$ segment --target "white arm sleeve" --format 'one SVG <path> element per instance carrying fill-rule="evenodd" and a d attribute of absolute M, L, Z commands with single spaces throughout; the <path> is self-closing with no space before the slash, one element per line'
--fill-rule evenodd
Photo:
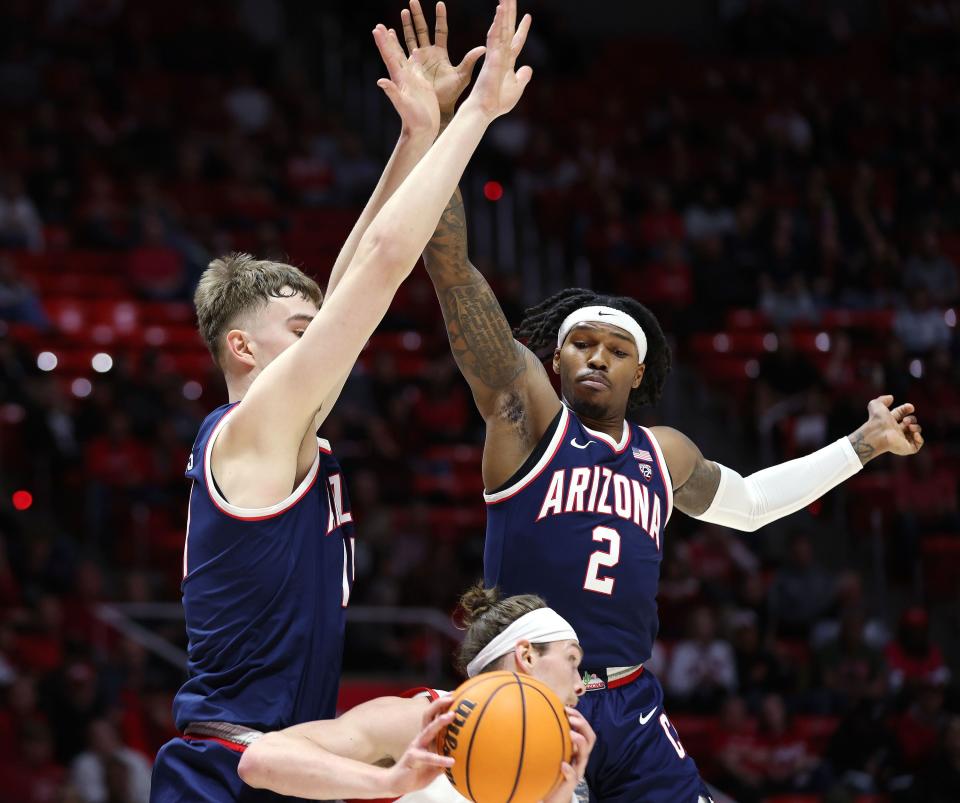
<path fill-rule="evenodd" d="M 719 487 L 711 504 L 697 519 L 739 530 L 752 532 L 769 523 L 798 511 L 859 471 L 863 467 L 849 439 L 845 437 L 813 453 L 757 472 L 745 478 L 735 471 L 720 464 L 721 476 Z"/>

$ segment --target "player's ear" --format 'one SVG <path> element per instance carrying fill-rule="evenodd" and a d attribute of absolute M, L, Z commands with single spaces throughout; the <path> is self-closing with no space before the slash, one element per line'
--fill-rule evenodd
<path fill-rule="evenodd" d="M 233 358 L 242 363 L 251 367 L 255 366 L 256 362 L 251 346 L 250 338 L 245 331 L 238 329 L 232 329 L 225 336 L 227 352 L 231 354 Z"/>
<path fill-rule="evenodd" d="M 555 374 L 560 375 L 560 348 L 556 348 L 553 356 L 552 363 L 552 367 Z"/>
<path fill-rule="evenodd" d="M 536 659 L 536 651 L 533 647 L 530 641 L 524 639 L 518 641 L 514 650 L 514 657 L 517 668 L 521 673 L 528 674 L 532 673 L 533 664 Z"/>
<path fill-rule="evenodd" d="M 645 364 L 639 363 L 637 367 L 634 380 L 632 384 L 632 388 L 636 388 L 640 386 L 642 380 L 645 373 Z"/>

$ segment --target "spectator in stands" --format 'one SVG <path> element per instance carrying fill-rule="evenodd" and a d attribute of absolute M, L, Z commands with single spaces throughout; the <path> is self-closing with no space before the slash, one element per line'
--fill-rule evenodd
<path fill-rule="evenodd" d="M 787 563 L 777 571 L 769 592 L 770 609 L 776 631 L 781 637 L 806 639 L 814 623 L 827 612 L 834 600 L 835 590 L 834 579 L 814 559 L 812 540 L 806 532 L 795 532 L 791 538 Z"/>
<path fill-rule="evenodd" d="M 929 615 L 922 607 L 911 607 L 904 611 L 900 621 L 897 638 L 888 645 L 885 652 L 886 660 L 890 670 L 889 679 L 890 686 L 893 690 L 908 693 L 923 683 L 943 684 L 950 680 L 950 671 L 944 661 L 940 647 L 931 641 L 929 631 Z"/>
<path fill-rule="evenodd" d="M 909 706 L 897 720 L 895 731 L 900 748 L 900 752 L 905 768 L 912 773 L 918 771 L 934 753 L 948 719 L 944 706 L 945 698 L 944 684 L 935 680 L 921 681 L 913 690 L 912 699 Z"/>
<path fill-rule="evenodd" d="M 49 321 L 35 292 L 18 274 L 13 260 L 6 256 L 0 256 L 0 321 L 6 321 L 29 324 L 41 328 L 48 328 Z"/>
<path fill-rule="evenodd" d="M 844 716 L 830 740 L 826 754 L 841 788 L 864 794 L 872 794 L 886 790 L 899 771 L 900 763 L 898 745 L 892 729 L 892 722 L 885 702 L 881 700 L 864 698 L 850 709 Z"/>
<path fill-rule="evenodd" d="M 749 718 L 747 705 L 743 698 L 731 695 L 724 702 L 720 713 L 719 726 L 714 733 L 710 752 L 717 766 L 716 784 L 728 793 L 744 803 L 758 799 L 763 781 L 762 773 L 757 761 L 756 748 L 756 723 Z"/>
<path fill-rule="evenodd" d="M 127 803 L 149 803 L 151 765 L 143 755 L 123 745 L 114 726 L 106 718 L 90 722 L 87 737 L 87 747 L 73 761 L 70 767 L 70 781 L 85 803 L 113 803 L 118 800 Z M 110 787 L 115 785 L 115 779 L 121 779 L 126 786 L 121 797 L 111 793 Z M 119 763 L 122 773 L 112 766 L 112 762 Z"/>
<path fill-rule="evenodd" d="M 8 174 L 0 179 L 0 247 L 9 248 L 23 248 L 33 251 L 43 251 L 44 243 L 41 219 L 31 199 L 27 196 L 21 177 L 15 174 Z"/>
<path fill-rule="evenodd" d="M 927 227 L 921 234 L 918 248 L 915 253 L 908 258 L 905 264 L 904 279 L 906 289 L 917 287 L 924 289 L 928 294 L 933 304 L 938 307 L 948 306 L 960 299 L 960 277 L 957 266 L 941 251 L 938 233 L 933 227 Z"/>
<path fill-rule="evenodd" d="M 954 715 L 945 723 L 940 740 L 940 748 L 923 772 L 918 775 L 911 799 L 917 803 L 953 803 L 960 799 L 960 716 Z"/>
<path fill-rule="evenodd" d="M 87 739 L 87 731 L 91 722 L 102 717 L 106 709 L 106 702 L 100 690 L 95 666 L 90 662 L 81 658 L 72 658 L 67 661 L 62 668 L 47 677 L 44 682 L 43 695 L 46 710 L 50 721 L 56 724 L 56 753 L 58 761 L 67 764 L 84 749 Z"/>
<path fill-rule="evenodd" d="M 737 611 L 732 618 L 733 642 L 737 671 L 737 686 L 741 695 L 752 706 L 758 707 L 763 696 L 772 692 L 784 693 L 788 690 L 787 674 L 779 658 L 763 643 L 756 614 L 748 610 Z"/>
<path fill-rule="evenodd" d="M 787 280 L 782 286 L 778 286 L 771 277 L 763 274 L 760 278 L 760 290 L 759 307 L 762 312 L 767 315 L 776 327 L 783 328 L 798 325 L 817 323 L 819 312 L 812 295 L 802 274 L 796 273 Z"/>
<path fill-rule="evenodd" d="M 703 711 L 715 711 L 725 694 L 735 691 L 737 683 L 736 665 L 733 650 L 728 642 L 717 637 L 715 616 L 710 608 L 699 607 L 692 613 L 689 625 L 689 637 L 676 645 L 670 658 L 666 687 L 676 707 L 681 708 L 685 707 Z"/>
<path fill-rule="evenodd" d="M 839 713 L 865 696 L 873 700 L 881 697 L 885 689 L 886 669 L 881 655 L 878 650 L 867 644 L 865 637 L 865 616 L 860 608 L 847 608 L 842 614 L 839 634 L 836 640 L 824 646 L 817 654 L 816 661 L 820 683 L 824 689 L 828 711 Z"/>
<path fill-rule="evenodd" d="M 30 719 L 18 724 L 17 729 L 22 751 L 17 758 L 5 756 L 0 757 L 0 792 L 6 800 L 22 803 L 52 803 L 57 800 L 57 795 L 65 776 L 65 769 L 55 760 L 50 727 L 43 721 Z"/>
<path fill-rule="evenodd" d="M 915 287 L 911 292 L 908 306 L 898 310 L 894 323 L 894 332 L 900 339 L 908 352 L 915 355 L 924 355 L 937 348 L 947 346 L 951 339 L 951 332 L 946 322 L 942 308 L 933 307 L 929 292 L 921 287 Z"/>
<path fill-rule="evenodd" d="M 684 228 L 688 239 L 695 243 L 708 236 L 717 236 L 725 238 L 735 232 L 737 221 L 732 209 L 722 203 L 717 187 L 711 183 L 704 185 L 699 199 L 687 207 L 684 214 Z"/>
<path fill-rule="evenodd" d="M 708 524 L 699 529 L 689 543 L 689 550 L 688 554 L 693 573 L 701 582 L 704 595 L 710 600 L 717 602 L 726 602 L 732 598 L 739 579 L 742 575 L 751 573 L 759 568 L 759 561 L 740 536 L 728 528 Z"/>

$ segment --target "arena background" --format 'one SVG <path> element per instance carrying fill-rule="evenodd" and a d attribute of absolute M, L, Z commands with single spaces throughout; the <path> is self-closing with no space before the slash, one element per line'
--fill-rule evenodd
<path fill-rule="evenodd" d="M 916 459 L 883 458 L 807 510 L 749 536 L 674 516 L 666 538 L 660 598 L 662 629 L 652 667 L 664 681 L 672 720 L 706 777 L 739 800 L 960 801 L 960 706 L 952 680 L 960 667 L 959 387 L 956 312 L 960 296 L 960 4 L 955 2 L 742 0 L 581 3 L 539 0 L 522 6 L 535 20 L 524 58 L 536 75 L 518 109 L 491 128 L 464 178 L 473 260 L 492 281 L 511 321 L 547 293 L 576 284 L 633 295 L 654 309 L 670 336 L 676 363 L 662 403 L 642 419 L 681 427 L 711 456 L 745 472 L 810 451 L 857 427 L 870 398 L 884 391 L 916 404 L 928 444 Z M 374 82 L 382 72 L 369 32 L 378 20 L 398 27 L 400 4 L 253 0 L 5 0 L 0 18 L 0 801 L 143 801 L 156 748 L 173 734 L 170 701 L 183 676 L 184 634 L 179 604 L 188 450 L 204 413 L 224 401 L 224 386 L 194 331 L 191 290 L 209 259 L 232 249 L 293 261 L 323 282 L 394 141 L 399 125 Z M 325 432 L 345 465 L 360 535 L 343 682 L 342 705 L 411 685 L 454 686 L 452 610 L 458 595 L 480 574 L 484 515 L 479 464 L 482 424 L 451 358 L 432 288 L 418 267 L 367 348 Z M 493 2 L 448 0 L 454 59 L 481 40 Z"/>

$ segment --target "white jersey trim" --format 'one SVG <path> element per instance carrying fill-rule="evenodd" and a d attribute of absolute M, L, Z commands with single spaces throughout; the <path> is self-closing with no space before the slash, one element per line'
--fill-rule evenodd
<path fill-rule="evenodd" d="M 209 496 L 220 511 L 234 518 L 246 520 L 260 520 L 276 516 L 291 508 L 305 496 L 316 480 L 319 470 L 321 441 L 318 437 L 318 451 L 311 466 L 303 480 L 289 496 L 277 503 L 268 507 L 258 508 L 244 508 L 230 504 L 218 491 L 213 478 L 211 463 L 212 449 L 232 410 L 226 413 L 215 426 L 207 442 L 204 454 L 204 476 Z M 323 441 L 325 445 L 329 448 L 329 442 Z"/>
<path fill-rule="evenodd" d="M 483 492 L 484 499 L 487 504 L 494 504 L 502 501 L 514 495 L 528 485 L 542 472 L 555 456 L 568 430 L 570 411 L 563 405 L 560 417 L 553 436 L 542 456 L 526 475 L 510 486 L 500 491 L 493 493 Z"/>
<path fill-rule="evenodd" d="M 587 427 L 581 422 L 583 429 L 591 435 L 598 438 L 605 443 L 618 454 L 624 451 L 630 439 L 630 427 L 625 419 L 623 422 L 623 430 L 619 443 L 607 434 Z"/>
<path fill-rule="evenodd" d="M 641 430 L 646 434 L 654 449 L 658 462 L 661 473 L 664 479 L 664 485 L 666 490 L 667 500 L 667 514 L 664 523 L 664 527 L 669 522 L 673 507 L 673 494 L 672 479 L 659 442 L 650 429 L 638 425 Z"/>

